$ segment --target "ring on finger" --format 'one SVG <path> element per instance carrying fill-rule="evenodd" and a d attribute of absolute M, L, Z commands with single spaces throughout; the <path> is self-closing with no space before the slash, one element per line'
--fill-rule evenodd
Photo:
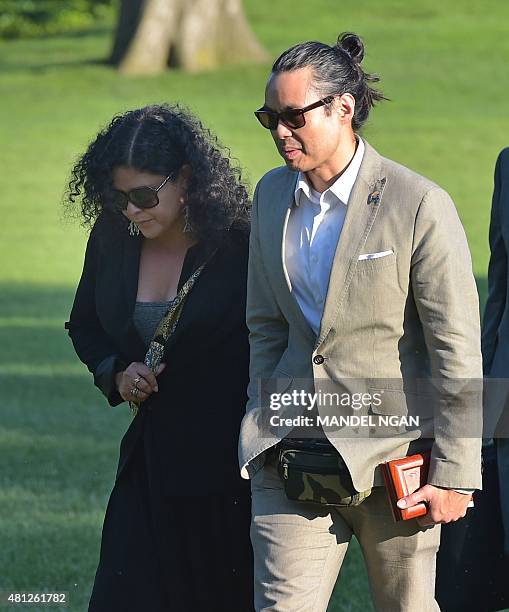
<path fill-rule="evenodd" d="M 138 384 L 141 380 L 141 377 L 137 376 L 139 377 L 136 377 L 133 381 L 135 389 L 138 389 Z"/>
<path fill-rule="evenodd" d="M 131 392 L 131 395 L 136 397 L 138 395 L 139 391 L 140 390 L 136 387 L 132 388 L 130 392 Z"/>

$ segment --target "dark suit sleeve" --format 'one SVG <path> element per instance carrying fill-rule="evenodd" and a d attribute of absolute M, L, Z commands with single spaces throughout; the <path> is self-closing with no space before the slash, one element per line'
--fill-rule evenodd
<path fill-rule="evenodd" d="M 488 296 L 484 312 L 482 340 L 483 364 L 484 373 L 489 374 L 496 349 L 498 328 L 502 318 L 506 303 L 508 265 L 506 247 L 502 233 L 502 221 L 500 195 L 503 171 L 509 160 L 509 149 L 505 149 L 498 157 L 495 169 L 494 191 L 493 195 L 489 235 L 490 251 L 490 259 L 488 273 Z"/>
<path fill-rule="evenodd" d="M 84 267 L 75 297 L 69 320 L 65 325 L 77 354 L 80 359 L 94 376 L 94 383 L 103 393 L 111 405 L 116 405 L 124 401 L 116 389 L 115 380 L 115 374 L 125 368 L 118 356 L 116 347 L 103 329 L 96 312 L 95 288 L 98 253 L 98 242 L 97 229 L 95 226 L 88 241 L 85 257 Z"/>

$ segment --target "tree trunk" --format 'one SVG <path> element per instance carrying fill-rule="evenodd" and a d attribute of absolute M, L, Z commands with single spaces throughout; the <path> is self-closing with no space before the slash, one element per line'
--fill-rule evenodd
<path fill-rule="evenodd" d="M 180 1 L 174 0 L 142 0 L 138 18 L 138 23 L 125 51 L 118 64 L 119 70 L 127 74 L 157 74 L 165 70 L 167 66 L 172 39 L 175 29 L 180 7 Z M 123 0 L 121 5 L 129 4 L 132 0 Z"/>
<path fill-rule="evenodd" d="M 166 70 L 169 64 L 190 71 L 197 71 L 211 69 L 224 64 L 268 61 L 268 56 L 256 39 L 245 17 L 241 0 L 122 0 L 116 34 L 111 59 L 124 74 L 157 74 Z"/>
<path fill-rule="evenodd" d="M 220 65 L 231 63 L 265 62 L 269 57 L 259 44 L 253 34 L 246 19 L 240 0 L 189 0 L 186 12 L 183 16 L 176 48 L 180 66 L 189 71 L 195 71 L 214 68 Z"/>
<path fill-rule="evenodd" d="M 134 35 L 139 22 L 143 3 L 144 0 L 131 0 L 126 2 L 122 2 L 120 6 L 119 16 L 117 22 L 116 29 L 112 51 L 110 57 L 110 62 L 116 65 L 118 65 L 125 54 Z"/>

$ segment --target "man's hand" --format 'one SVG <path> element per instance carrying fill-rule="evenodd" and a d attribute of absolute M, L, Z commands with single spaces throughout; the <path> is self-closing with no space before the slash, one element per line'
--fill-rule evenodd
<path fill-rule="evenodd" d="M 119 393 L 124 400 L 139 403 L 144 401 L 154 392 L 158 392 L 158 387 L 156 377 L 165 369 L 165 364 L 161 363 L 158 369 L 154 375 L 148 367 L 144 363 L 138 362 L 132 362 L 124 372 L 119 372 L 116 376 L 116 382 Z"/>
<path fill-rule="evenodd" d="M 426 515 L 417 518 L 417 520 L 422 526 L 426 526 L 441 523 L 447 523 L 456 521 L 466 515 L 468 505 L 472 498 L 472 495 L 460 493 L 456 491 L 426 484 L 415 492 L 399 500 L 397 504 L 399 508 L 407 508 L 415 505 L 421 502 L 425 502 L 428 507 L 428 511 Z"/>

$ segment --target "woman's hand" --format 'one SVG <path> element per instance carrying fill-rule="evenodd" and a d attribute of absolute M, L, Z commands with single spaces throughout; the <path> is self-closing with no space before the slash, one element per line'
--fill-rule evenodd
<path fill-rule="evenodd" d="M 133 362 L 123 371 L 116 374 L 116 383 L 119 393 L 124 400 L 134 402 L 138 404 L 146 400 L 154 392 L 158 392 L 158 387 L 156 378 L 166 367 L 165 363 L 160 364 L 155 374 L 143 363 L 137 362 Z"/>

